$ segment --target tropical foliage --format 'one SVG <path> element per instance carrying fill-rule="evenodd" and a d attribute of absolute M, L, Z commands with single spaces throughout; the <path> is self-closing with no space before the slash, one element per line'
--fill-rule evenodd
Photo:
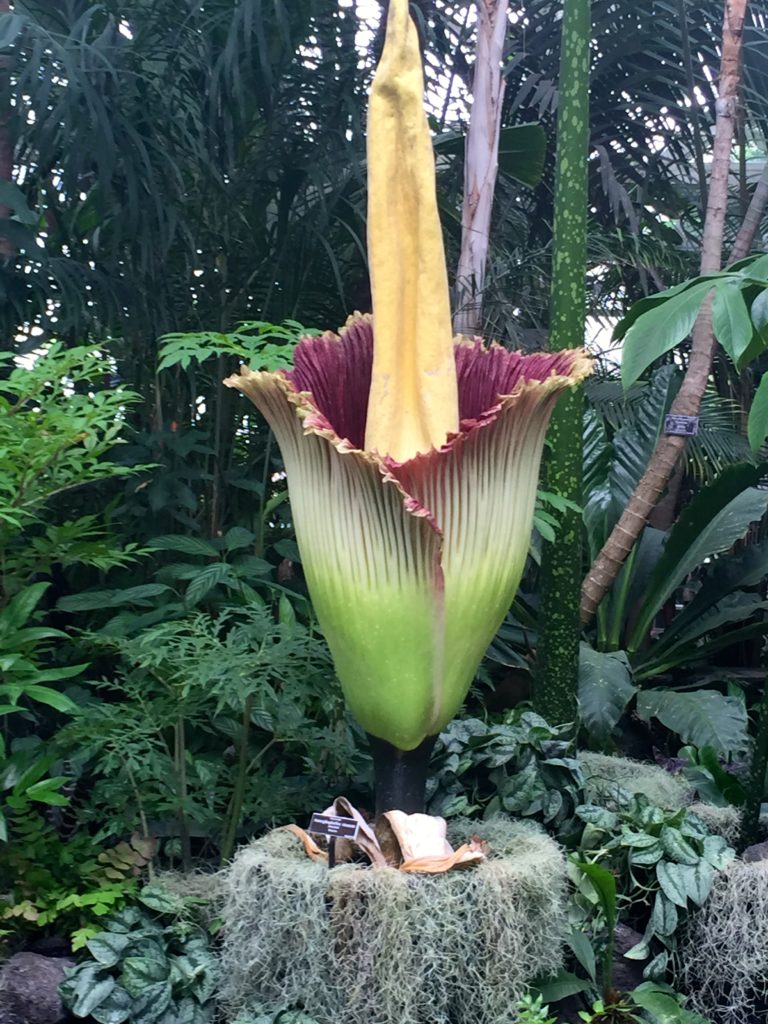
<path fill-rule="evenodd" d="M 6 344 L 0 358 L 0 934 L 4 953 L 57 941 L 79 957 L 63 993 L 75 1017 L 99 1022 L 213 1020 L 217 934 L 207 901 L 187 897 L 199 872 L 213 872 L 254 835 L 323 810 L 341 792 L 371 810 L 372 760 L 365 734 L 349 714 L 309 589 L 281 452 L 268 421 L 222 382 L 244 363 L 277 379 L 294 365 L 301 338 L 338 330 L 352 311 L 372 309 L 366 242 L 366 100 L 384 36 L 377 5 L 349 0 L 209 0 L 204 4 L 158 0 L 15 0 L 0 7 L 0 314 Z M 768 283 L 765 220 L 759 220 L 751 255 L 716 274 L 697 277 L 719 66 L 722 0 L 591 0 L 586 306 L 595 371 L 585 386 L 583 418 L 569 439 L 583 465 L 580 496 L 540 481 L 530 546 L 519 542 L 520 591 L 473 675 L 509 594 L 485 617 L 464 563 L 451 584 L 467 634 L 452 636 L 450 651 L 473 648 L 452 703 L 466 706 L 436 741 L 428 793 L 431 813 L 472 818 L 501 813 L 537 821 L 567 848 L 572 882 L 567 971 L 538 983 L 517 1010 L 523 1023 L 560 1021 L 560 999 L 577 998 L 583 1021 L 701 1024 L 674 989 L 678 937 L 733 854 L 736 815 L 747 807 L 745 838 L 762 839 L 768 733 L 764 649 L 767 626 Z M 510 5 L 504 53 L 499 165 L 482 308 L 483 335 L 528 353 L 547 346 L 550 324 L 561 3 L 528 0 Z M 624 567 L 579 638 L 578 713 L 575 722 L 545 721 L 527 707 L 542 633 L 542 550 L 547 575 L 569 528 L 582 532 L 581 577 L 601 550 L 647 467 L 689 362 L 691 328 L 709 296 L 718 351 L 695 433 Z M 475 3 L 415 0 L 449 285 L 455 298 L 475 44 Z M 751 4 L 744 36 L 744 69 L 725 230 L 727 248 L 765 177 L 768 28 L 762 6 Z M 582 750 L 663 763 L 701 803 L 703 814 L 616 786 L 598 799 L 590 788 Z M 505 552 L 516 505 L 512 487 L 477 499 L 491 538 Z M 646 975 L 627 993 L 612 986 L 615 935 L 623 926 L 639 932 L 631 958 Z M 373 680 L 398 674 L 410 609 L 398 607 L 392 620 L 405 624 L 375 648 Z M 379 697 L 348 665 L 345 686 Z M 290 1007 L 277 1019 L 311 1022 Z M 349 599 L 333 614 L 346 626 Z"/>

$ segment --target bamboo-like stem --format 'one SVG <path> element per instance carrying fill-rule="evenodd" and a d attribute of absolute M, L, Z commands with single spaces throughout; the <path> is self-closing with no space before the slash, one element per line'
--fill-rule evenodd
<path fill-rule="evenodd" d="M 536 710 L 554 723 L 570 721 L 576 716 L 579 637 L 579 595 L 582 573 L 582 533 L 581 514 L 575 510 L 582 502 L 582 449 L 583 393 L 580 387 L 561 399 L 554 412 L 548 432 L 550 452 L 546 467 L 546 488 L 568 499 L 574 505 L 562 514 L 556 543 L 544 543 L 540 579 L 542 629 L 534 677 L 533 697 Z M 591 21 L 590 0 L 564 0 L 560 67 L 553 239 L 553 261 L 549 348 L 555 350 L 579 346 L 584 342 L 586 303 L 586 230 L 588 190 L 587 165 L 589 138 L 589 84 Z"/>

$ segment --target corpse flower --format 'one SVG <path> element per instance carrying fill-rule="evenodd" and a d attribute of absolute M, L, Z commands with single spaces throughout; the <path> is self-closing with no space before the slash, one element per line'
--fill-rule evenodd
<path fill-rule="evenodd" d="M 390 0 L 385 47 L 371 94 L 368 136 L 369 195 L 368 238 L 374 316 L 355 314 L 339 333 L 303 338 L 295 350 L 293 370 L 270 373 L 244 369 L 224 382 L 249 397 L 270 423 L 283 454 L 297 539 L 313 607 L 328 642 L 349 708 L 370 736 L 417 759 L 461 706 L 481 659 L 514 598 L 527 555 L 545 430 L 557 396 L 590 373 L 590 362 L 580 350 L 525 356 L 476 339 L 452 338 L 448 287 L 435 192 L 434 158 L 423 103 L 423 82 L 417 33 L 405 0 Z M 424 797 L 422 792 L 378 794 L 382 809 L 419 810 Z"/>

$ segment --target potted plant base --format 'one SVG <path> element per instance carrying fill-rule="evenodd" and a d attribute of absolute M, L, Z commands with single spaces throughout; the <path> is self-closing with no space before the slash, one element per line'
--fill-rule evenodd
<path fill-rule="evenodd" d="M 487 860 L 471 867 L 438 875 L 408 873 L 389 867 L 342 864 L 329 870 L 327 864 L 308 858 L 300 838 L 288 830 L 276 830 L 242 850 L 224 876 L 222 979 L 224 1003 L 232 1014 L 274 1014 L 280 1010 L 302 1010 L 320 1024 L 501 1024 L 517 1020 L 516 1003 L 534 976 L 558 971 L 566 931 L 566 865 L 561 849 L 536 825 L 498 817 L 485 822 L 460 820 L 449 823 L 449 838 L 456 846 L 477 838 L 487 843 Z"/>

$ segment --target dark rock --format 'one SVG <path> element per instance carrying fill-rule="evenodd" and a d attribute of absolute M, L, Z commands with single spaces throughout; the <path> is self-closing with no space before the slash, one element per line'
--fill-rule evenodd
<path fill-rule="evenodd" d="M 68 1018 L 57 988 L 64 979 L 66 969 L 74 965 L 74 960 L 63 958 L 52 958 L 33 953 L 26 952 L 14 955 L 4 966 L 0 974 L 0 1024 L 58 1024 Z"/>
<path fill-rule="evenodd" d="M 768 859 L 768 841 L 749 846 L 745 849 L 742 855 L 742 859 L 747 862 L 758 862 Z"/>
<path fill-rule="evenodd" d="M 642 940 L 643 935 L 626 925 L 620 923 L 616 925 L 613 968 L 613 987 L 620 992 L 627 992 L 632 990 L 643 981 L 643 970 L 646 962 L 625 959 L 624 954 L 636 945 Z"/>
<path fill-rule="evenodd" d="M 0 1024 L 27 1024 L 27 1018 L 24 1012 L 21 1000 L 15 994 L 0 991 Z"/>

